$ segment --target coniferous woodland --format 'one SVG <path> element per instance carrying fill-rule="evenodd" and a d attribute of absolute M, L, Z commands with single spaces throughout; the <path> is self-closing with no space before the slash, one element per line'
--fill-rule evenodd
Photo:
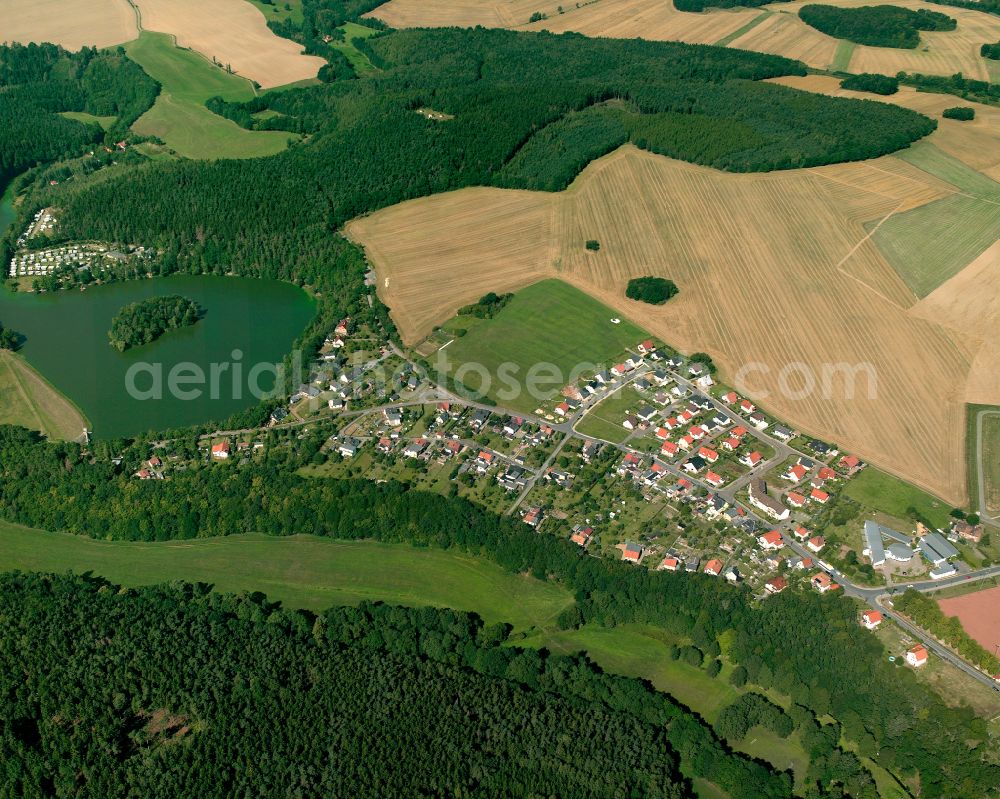
<path fill-rule="evenodd" d="M 72 53 L 52 44 L 12 44 L 0 46 L 0 185 L 28 167 L 80 154 L 87 148 L 105 139 L 123 135 L 136 118 L 149 108 L 158 93 L 158 84 L 124 55 L 124 51 L 100 52 L 91 48 Z M 58 112 L 85 112 L 98 116 L 116 116 L 116 122 L 107 135 L 97 124 L 86 124 L 60 116 Z"/>
<path fill-rule="evenodd" d="M 818 718 L 831 713 L 839 722 L 835 730 L 814 728 L 816 792 L 831 790 L 847 781 L 858 785 L 849 795 L 868 796 L 870 777 L 855 755 L 824 747 L 822 741 L 837 743 L 842 732 L 867 756 L 898 773 L 920 775 L 922 795 L 949 797 L 988 796 L 1000 783 L 1000 767 L 985 756 L 988 740 L 987 724 L 969 708 L 951 708 L 904 667 L 888 664 L 882 645 L 859 626 L 854 605 L 832 596 L 786 592 L 757 607 L 746 590 L 696 575 L 651 572 L 620 562 L 587 556 L 558 531 L 540 536 L 518 520 L 496 516 L 464 499 L 411 490 L 404 484 L 299 477 L 294 470 L 312 461 L 325 439 L 320 433 L 295 440 L 295 447 L 266 446 L 264 462 L 236 469 L 208 466 L 177 473 L 168 481 L 139 481 L 129 477 L 149 452 L 147 444 L 128 447 L 125 442 L 98 442 L 92 455 L 73 443 L 46 443 L 22 428 L 0 427 L 0 506 L 8 518 L 33 526 L 119 540 L 167 540 L 258 531 L 276 535 L 307 533 L 344 539 L 371 539 L 458 550 L 490 559 L 508 571 L 561 582 L 575 594 L 576 602 L 559 616 L 559 625 L 652 623 L 689 640 L 704 653 L 726 632 L 732 639 L 728 655 L 743 671 L 744 678 L 764 689 L 775 687 Z M 691 753 L 700 773 L 728 790 L 750 777 L 711 771 L 712 753 L 700 759 Z M 758 775 L 748 796 L 771 796 L 757 785 Z M 113 451 L 124 457 L 117 466 L 107 455 Z"/>
<path fill-rule="evenodd" d="M 484 628 L 476 617 L 457 612 L 372 606 L 332 610 L 320 617 L 281 611 L 258 596 L 237 598 L 186 585 L 126 591 L 91 579 L 0 574 L 0 613 L 6 628 L 0 640 L 0 671 L 5 697 L 0 706 L 0 792 L 22 796 L 173 797 L 195 799 L 241 796 L 357 797 L 424 796 L 567 796 L 596 799 L 630 796 L 670 799 L 692 796 L 689 782 L 680 775 L 674 746 L 686 744 L 683 713 L 636 681 L 603 676 L 581 660 L 499 648 L 505 631 Z M 772 778 L 783 789 L 758 796 L 787 796 L 787 778 Z M 754 775 L 755 765 L 746 760 L 746 774 Z"/>
<path fill-rule="evenodd" d="M 108 334 L 111 344 L 120 351 L 151 342 L 169 330 L 194 324 L 201 318 L 202 310 L 195 301 L 178 295 L 169 295 L 149 298 L 123 306 L 113 318 Z"/>
<path fill-rule="evenodd" d="M 942 13 L 923 9 L 915 10 L 889 5 L 850 7 L 841 7 L 822 4 L 804 5 L 798 12 L 803 22 L 831 36 L 864 45 L 910 49 L 915 49 L 920 43 L 919 31 L 950 31 L 956 28 L 956 20 Z"/>

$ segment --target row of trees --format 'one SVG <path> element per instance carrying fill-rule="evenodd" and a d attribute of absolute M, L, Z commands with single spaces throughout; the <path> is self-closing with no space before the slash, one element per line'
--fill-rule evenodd
<path fill-rule="evenodd" d="M 914 590 L 908 590 L 893 600 L 896 610 L 910 617 L 918 626 L 929 631 L 953 648 L 966 660 L 976 665 L 988 674 L 995 675 L 1000 673 L 1000 660 L 967 633 L 958 617 L 946 615 L 934 599 Z"/>
<path fill-rule="evenodd" d="M 915 49 L 920 43 L 919 31 L 953 31 L 957 24 L 953 18 L 941 13 L 923 9 L 916 10 L 888 5 L 841 7 L 822 4 L 812 4 L 801 7 L 799 15 L 803 22 L 831 36 L 864 45 L 910 49 Z"/>
<path fill-rule="evenodd" d="M 404 484 L 301 478 L 294 470 L 310 462 L 323 444 L 323 434 L 306 435 L 292 447 L 269 447 L 263 461 L 240 469 L 208 466 L 176 473 L 168 481 L 137 481 L 129 475 L 148 454 L 148 445 L 129 446 L 124 442 L 101 445 L 93 458 L 74 444 L 46 443 L 21 428 L 0 427 L 0 506 L 7 517 L 28 525 L 107 538 L 135 540 L 180 539 L 254 531 L 276 534 L 309 533 L 347 539 L 373 539 L 457 549 L 489 558 L 508 571 L 562 582 L 578 600 L 559 616 L 559 625 L 653 623 L 707 652 L 723 632 L 731 631 L 730 659 L 743 668 L 747 680 L 765 689 L 777 688 L 819 716 L 833 714 L 861 753 L 904 775 L 919 775 L 923 796 L 988 796 L 1000 782 L 1000 767 L 982 760 L 979 748 L 988 738 L 985 723 L 969 708 L 950 708 L 908 671 L 888 663 L 882 645 L 858 624 L 856 607 L 849 600 L 810 593 L 785 592 L 756 607 L 746 590 L 695 575 L 650 572 L 608 559 L 588 557 L 572 544 L 557 520 L 552 535 L 538 535 L 517 520 L 493 515 L 463 499 L 411 490 Z M 120 465 L 112 463 L 111 453 L 124 457 Z"/>
<path fill-rule="evenodd" d="M 108 334 L 111 344 L 120 351 L 152 342 L 168 330 L 195 324 L 201 317 L 204 311 L 194 300 L 178 295 L 165 295 L 145 299 L 123 306 L 113 317 Z"/>
<path fill-rule="evenodd" d="M 844 78 L 840 84 L 841 88 L 857 91 L 865 91 L 885 96 L 894 94 L 898 92 L 899 82 L 897 78 L 875 73 L 862 73 Z"/>

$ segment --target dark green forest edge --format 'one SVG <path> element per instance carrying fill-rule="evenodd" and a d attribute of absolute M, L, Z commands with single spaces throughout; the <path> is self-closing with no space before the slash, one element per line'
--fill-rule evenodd
<path fill-rule="evenodd" d="M 805 709 L 818 719 L 830 713 L 838 721 L 809 733 L 811 761 L 806 796 L 876 796 L 872 779 L 854 754 L 838 749 L 842 732 L 861 752 L 899 775 L 919 775 L 923 796 L 990 796 L 1000 782 L 1000 766 L 989 760 L 987 724 L 968 708 L 951 708 L 906 668 L 888 663 L 882 645 L 859 626 L 855 604 L 833 596 L 787 592 L 757 605 L 747 589 L 693 575 L 645 571 L 610 559 L 589 557 L 568 540 L 568 528 L 540 536 L 518 520 L 496 516 L 463 499 L 409 489 L 405 484 L 300 477 L 294 472 L 318 455 L 326 436 L 315 432 L 295 439 L 295 448 L 267 445 L 265 460 L 236 470 L 207 467 L 178 473 L 169 481 L 137 481 L 129 477 L 148 455 L 148 442 L 96 442 L 88 451 L 75 444 L 48 443 L 22 428 L 0 427 L 0 504 L 6 516 L 27 525 L 117 540 L 168 540 L 259 531 L 275 535 L 310 533 L 344 539 L 372 539 L 457 550 L 489 559 L 510 572 L 559 582 L 573 591 L 576 602 L 560 615 L 558 625 L 567 629 L 590 623 L 612 626 L 634 622 L 652 623 L 689 640 L 703 652 L 717 652 L 721 635 L 731 639 L 728 654 L 749 681 L 763 688 L 777 687 L 804 709 L 794 711 L 797 723 L 812 731 Z M 688 737 L 670 738 L 686 775 L 711 780 L 736 799 L 791 795 L 789 776 L 728 751 L 695 715 L 677 715 L 678 726 L 701 741 L 696 749 L 687 746 Z M 299 436 L 298 430 L 269 435 Z"/>
<path fill-rule="evenodd" d="M 942 13 L 923 9 L 913 10 L 889 5 L 867 6 L 844 8 L 820 4 L 804 5 L 798 12 L 803 22 L 828 35 L 863 45 L 909 49 L 915 49 L 920 43 L 919 31 L 950 31 L 956 29 L 956 20 Z"/>
<path fill-rule="evenodd" d="M 673 0 L 675 8 L 680 11 L 695 12 L 700 12 L 708 8 L 724 8 L 747 7 L 753 8 L 760 7 L 774 1 L 775 0 Z M 780 2 L 783 0 L 776 0 Z"/>
<path fill-rule="evenodd" d="M 203 311 L 195 301 L 178 295 L 167 295 L 149 298 L 123 306 L 113 318 L 108 334 L 111 345 L 120 351 L 152 342 L 167 331 L 194 324 L 201 318 Z"/>
<path fill-rule="evenodd" d="M 404 200 L 473 184 L 562 190 L 588 162 L 626 142 L 686 160 L 735 171 L 768 170 L 874 157 L 903 147 L 933 130 L 934 122 L 903 108 L 805 93 L 759 81 L 806 71 L 800 63 L 773 56 L 696 46 L 479 30 L 391 31 L 359 44 L 379 71 L 370 76 L 264 95 L 243 106 L 214 102 L 215 109 L 249 127 L 287 126 L 308 137 L 284 153 L 259 160 L 149 162 L 132 152 L 107 162 L 95 126 L 38 126 L 32 142 L 0 125 L 0 155 L 10 175 L 23 170 L 21 220 L 43 206 L 59 208 L 59 237 L 143 244 L 156 250 L 154 272 L 233 273 L 290 280 L 319 298 L 317 317 L 299 344 L 309 350 L 345 315 L 394 333 L 386 308 L 366 301 L 364 254 L 336 233 L 348 218 Z M 585 555 L 560 535 L 540 535 L 461 499 L 411 490 L 405 484 L 302 478 L 293 473 L 319 453 L 323 437 L 307 434 L 292 447 L 266 447 L 264 460 L 237 470 L 202 468 L 160 482 L 129 477 L 148 455 L 147 442 L 48 443 L 19 428 L 0 430 L 0 513 L 26 525 L 123 540 L 179 539 L 253 531 L 395 541 L 457 549 L 571 588 L 576 600 L 559 625 L 656 623 L 710 653 L 725 632 L 734 639 L 729 654 L 751 683 L 787 693 L 811 758 L 805 795 L 874 797 L 874 784 L 856 755 L 839 749 L 841 734 L 896 774 L 919 777 L 923 796 L 987 796 L 1000 782 L 1000 768 L 986 759 L 987 728 L 970 709 L 951 709 L 908 672 L 887 664 L 881 645 L 859 629 L 851 602 L 789 591 L 758 607 L 746 590 L 693 575 L 664 575 Z M 245 774 L 279 773 L 254 754 L 233 758 L 220 721 L 247 717 L 285 719 L 291 708 L 303 708 L 294 721 L 269 726 L 267 752 L 291 752 L 297 734 L 341 718 L 335 750 L 347 751 L 369 732 L 349 726 L 350 713 L 318 715 L 306 705 L 352 707 L 353 671 L 377 679 L 355 640 L 371 627 L 385 652 L 417 631 L 399 635 L 361 617 L 335 636 L 340 654 L 333 659 L 308 616 L 277 611 L 262 602 L 166 591 L 119 592 L 90 582 L 18 577 L 1 589 L 5 624 L 71 631 L 113 620 L 114 636 L 63 634 L 51 668 L 66 670 L 66 681 L 26 676 L 22 664 L 49 657 L 46 637 L 4 636 L 5 669 L 20 701 L 0 743 L 26 758 L 16 780 L 59 779 L 67 796 L 83 773 L 98 781 L 107 773 L 140 780 L 133 795 L 177 788 L 172 757 L 233 764 Z M 713 782 L 735 799 L 790 796 L 791 776 L 729 750 L 699 718 L 635 680 L 615 682 L 631 700 L 619 702 L 606 677 L 582 663 L 564 680 L 565 660 L 502 647 L 468 621 L 465 633 L 449 628 L 462 652 L 446 658 L 452 644 L 414 644 L 389 664 L 403 684 L 435 692 L 434 679 L 468 695 L 510 761 L 563 752 L 547 769 L 546 792 L 613 796 L 621 770 L 587 730 L 604 729 L 613 742 L 626 728 L 659 762 L 635 765 L 669 796 L 688 793 L 676 771 Z M 82 55 L 0 47 L 4 97 L 79 72 Z M 133 118 L 153 101 L 157 87 L 120 54 L 108 54 L 106 66 L 120 120 Z M 554 745 L 544 722 L 516 741 L 494 706 L 507 695 L 523 717 L 563 719 L 595 748 L 580 777 L 570 734 Z M 392 793 L 396 784 L 358 781 L 403 778 L 401 774 L 344 775 L 325 763 L 294 771 L 303 795 L 331 784 L 330 793 Z M 305 24 L 289 34 L 317 48 L 317 33 L 368 8 L 305 1 Z M 393 723 L 421 753 L 432 746 L 417 719 L 453 706 L 433 692 L 433 701 Z M 755 717 L 780 732 L 789 724 L 766 707 L 739 706 L 728 714 L 735 729 Z M 147 669 L 125 673 L 105 665 L 121 643 L 122 651 L 149 652 Z M 478 752 L 462 761 L 491 795 L 488 770 L 507 768 Z M 436 750 L 421 778 L 466 780 Z M 57 776 L 42 777 L 51 750 L 72 746 L 79 762 L 60 758 Z M 433 627 L 432 611 L 397 611 L 419 622 L 393 621 L 394 628 Z M 68 80 L 87 111 L 97 90 L 79 77 Z M 103 719 L 93 727 L 66 725 L 82 708 Z M 30 112 L 44 122 L 64 108 L 54 100 Z M 216 770 L 192 767 L 186 775 L 204 775 L 206 795 L 216 784 Z M 429 121 L 415 111 L 431 107 L 455 118 Z M 249 115 L 266 108 L 282 115 L 254 121 Z M 92 756 L 111 770 L 78 768 Z M 315 678 L 328 667 L 336 689 Z M 217 703 L 220 724 L 203 723 Z M 455 716 L 440 722 L 455 736 Z M 617 747 L 622 764 L 639 762 Z M 180 734 L 190 745 L 164 746 Z M 268 654 L 247 664 L 244 652 Z M 656 795 L 635 781 L 636 795 Z M 394 722 L 369 720 L 373 730 Z M 97 674 L 119 675 L 98 685 Z"/>

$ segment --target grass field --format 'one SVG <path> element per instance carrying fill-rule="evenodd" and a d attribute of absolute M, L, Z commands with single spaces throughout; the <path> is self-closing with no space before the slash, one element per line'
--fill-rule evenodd
<path fill-rule="evenodd" d="M 508 621 L 519 629 L 549 624 L 572 599 L 562 588 L 526 577 L 511 575 L 485 560 L 435 549 L 417 549 L 407 545 L 338 541 L 310 536 L 276 537 L 254 534 L 178 542 L 141 543 L 96 541 L 85 537 L 30 529 L 0 521 L 0 570 L 62 571 L 91 572 L 123 585 L 134 586 L 181 580 L 209 583 L 223 592 L 262 591 L 287 606 L 318 611 L 330 606 L 370 600 L 418 606 L 431 605 L 474 611 L 490 621 Z"/>
<path fill-rule="evenodd" d="M 965 504 L 965 385 L 973 380 L 992 380 L 981 387 L 981 403 L 1000 388 L 997 371 L 972 367 L 990 332 L 955 326 L 991 315 L 965 314 L 961 306 L 999 296 L 996 280 L 953 290 L 954 312 L 946 315 L 917 312 L 917 299 L 868 236 L 864 224 L 954 193 L 952 185 L 896 157 L 766 174 L 728 174 L 667 159 L 626 146 L 588 166 L 566 191 L 554 194 L 481 188 L 447 193 L 390 207 L 350 223 L 349 235 L 364 245 L 379 278 L 379 291 L 409 344 L 487 291 L 508 291 L 543 277 L 556 277 L 581 289 L 683 352 L 707 351 L 720 368 L 721 379 L 731 384 L 749 360 L 766 366 L 745 379 L 744 392 L 763 400 L 775 415 L 959 505 Z M 647 273 L 675 280 L 681 293 L 664 306 L 648 306 L 623 297 L 628 279 Z M 801 364 L 802 384 L 781 378 L 789 364 Z M 557 333 L 562 340 L 579 338 L 569 319 Z M 458 363 L 460 351 L 460 339 L 443 352 Z M 600 240 L 600 252 L 585 251 L 586 239 Z M 794 333 L 776 336 L 776 327 L 794 326 Z M 813 390 L 796 393 L 812 380 Z"/>
<path fill-rule="evenodd" d="M 468 364 L 481 365 L 490 375 L 488 390 L 482 392 L 507 406 L 527 411 L 537 408 L 541 399 L 548 399 L 569 382 L 571 375 L 588 371 L 615 358 L 647 337 L 644 331 L 625 320 L 613 325 L 614 312 L 581 291 L 559 280 L 545 280 L 520 290 L 496 316 L 470 327 L 466 335 L 457 338 L 437 356 L 446 358 L 448 371 L 474 390 L 482 391 L 482 377 L 478 371 L 469 369 Z M 533 374 L 538 374 L 537 392 L 531 390 L 527 383 Z M 509 385 L 503 379 L 503 373 L 513 378 Z M 515 380 L 519 385 L 510 389 Z"/>
<path fill-rule="evenodd" d="M 909 508 L 913 508 L 936 527 L 943 527 L 948 524 L 950 507 L 942 501 L 901 480 L 869 466 L 848 482 L 844 491 L 845 495 L 867 507 L 901 519 L 910 518 Z"/>
<path fill-rule="evenodd" d="M 918 297 L 924 297 L 968 265 L 1000 237 L 1000 184 L 928 142 L 922 142 L 899 153 L 899 158 L 954 186 L 958 193 L 893 216 L 884 222 L 873 235 L 873 239 L 902 278 Z"/>
<path fill-rule="evenodd" d="M 54 388 L 23 359 L 8 351 L 0 351 L 0 423 L 18 425 L 41 432 L 54 440 L 73 440 L 79 438 L 89 423 L 76 406 Z"/>
<path fill-rule="evenodd" d="M 983 431 L 983 444 L 982 461 L 984 469 L 984 481 L 986 505 L 988 510 L 994 514 L 1000 515 L 1000 410 L 996 414 L 985 415 L 982 421 Z"/>
<path fill-rule="evenodd" d="M 283 150 L 294 135 L 282 132 L 261 132 L 245 130 L 234 123 L 209 111 L 203 104 L 212 96 L 220 96 L 229 101 L 244 101 L 253 98 L 254 90 L 247 80 L 228 73 L 196 53 L 176 47 L 167 34 L 144 32 L 141 37 L 125 46 L 129 56 L 143 67 L 146 72 L 162 84 L 163 88 L 153 107 L 135 122 L 133 128 L 138 134 L 157 136 L 180 155 L 192 158 L 243 158 L 269 155 Z"/>
<path fill-rule="evenodd" d="M 86 46 L 104 47 L 129 41 L 137 35 L 135 14 L 125 0 L 5 0 L 2 7 L 2 26 L 0 30 L 0 41 L 15 42 L 52 42 L 73 50 Z"/>
<path fill-rule="evenodd" d="M 353 43 L 353 39 L 366 39 L 380 32 L 376 29 L 355 23 L 349 22 L 339 28 L 344 32 L 345 38 L 344 42 L 331 42 L 330 46 L 344 54 L 358 75 L 362 75 L 374 71 L 374 67 L 366 55 L 356 48 Z"/>
<path fill-rule="evenodd" d="M 114 123 L 116 116 L 97 116 L 84 112 L 74 112 L 68 111 L 66 112 L 60 112 L 60 116 L 84 123 L 95 123 L 101 126 L 105 130 L 109 129 Z"/>
<path fill-rule="evenodd" d="M 833 60 L 830 65 L 830 70 L 844 72 L 848 71 L 855 47 L 855 43 L 846 41 L 839 41 L 834 56 Z"/>
<path fill-rule="evenodd" d="M 245 0 L 132 0 L 141 10 L 141 29 L 173 34 L 179 46 L 192 49 L 208 59 L 231 66 L 233 71 L 265 88 L 284 85 L 315 76 L 325 61 L 317 56 L 304 55 L 302 45 L 276 35 L 266 24 L 265 11 Z M 283 10 L 284 0 L 276 0 Z"/>
<path fill-rule="evenodd" d="M 713 43 L 716 46 L 725 46 L 739 38 L 760 24 L 770 16 L 772 12 L 765 11 L 737 29 L 727 34 L 717 41 Z"/>
<path fill-rule="evenodd" d="M 623 442 L 630 432 L 622 427 L 622 421 L 628 412 L 636 410 L 644 403 L 640 395 L 631 387 L 625 386 L 607 397 L 588 411 L 576 424 L 575 429 L 584 434 L 614 442 Z"/>

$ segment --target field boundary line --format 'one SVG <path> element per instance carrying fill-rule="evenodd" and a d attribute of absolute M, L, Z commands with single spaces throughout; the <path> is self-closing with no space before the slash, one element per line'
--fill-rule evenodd
<path fill-rule="evenodd" d="M 851 274 L 841 267 L 867 242 L 871 239 L 878 229 L 896 213 L 906 202 L 901 200 L 895 208 L 890 211 L 859 241 L 850 250 L 834 267 L 837 271 L 855 281 L 886 302 L 904 311 L 908 309 L 888 297 L 856 276 Z"/>

